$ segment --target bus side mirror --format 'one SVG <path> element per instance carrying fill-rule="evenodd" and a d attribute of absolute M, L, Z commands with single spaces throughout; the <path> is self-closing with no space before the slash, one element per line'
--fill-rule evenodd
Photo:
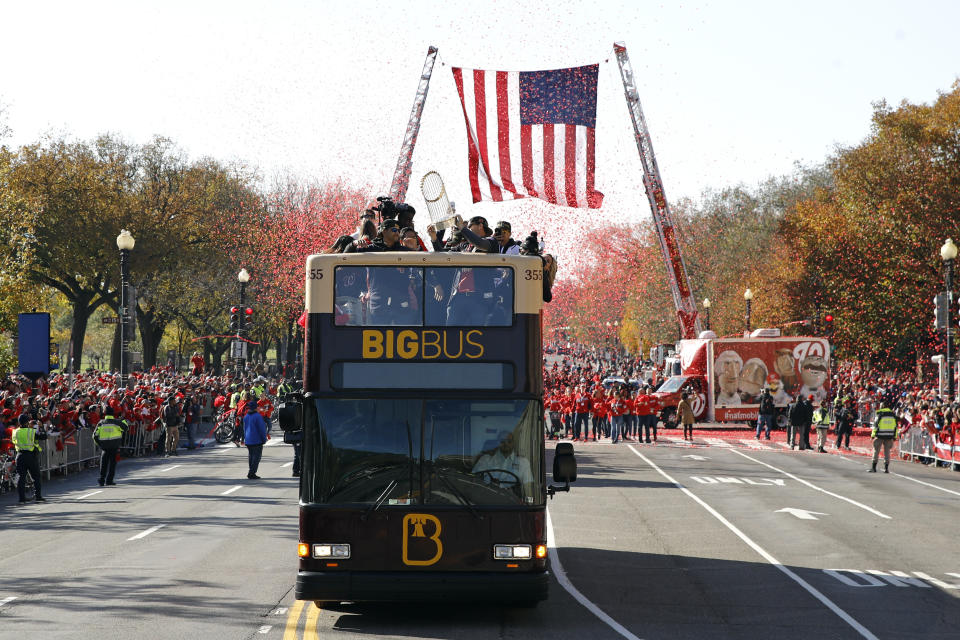
<path fill-rule="evenodd" d="M 281 431 L 297 431 L 303 429 L 302 410 L 303 407 L 301 402 L 290 400 L 286 400 L 278 406 L 278 420 Z"/>
<path fill-rule="evenodd" d="M 548 488 L 548 495 L 552 498 L 557 491 L 570 491 L 569 483 L 577 481 L 577 466 L 572 443 L 558 443 L 556 447 L 553 463 L 553 473 L 554 481 L 564 483 L 563 486 L 550 485 Z"/>

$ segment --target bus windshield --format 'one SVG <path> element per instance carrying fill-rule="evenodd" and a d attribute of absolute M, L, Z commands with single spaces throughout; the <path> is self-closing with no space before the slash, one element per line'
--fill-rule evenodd
<path fill-rule="evenodd" d="M 308 466 L 316 471 L 304 477 L 303 501 L 328 504 L 413 505 L 487 506 L 542 505 L 545 500 L 539 449 L 542 444 L 539 403 L 531 400 L 406 399 L 317 399 L 316 463 Z"/>

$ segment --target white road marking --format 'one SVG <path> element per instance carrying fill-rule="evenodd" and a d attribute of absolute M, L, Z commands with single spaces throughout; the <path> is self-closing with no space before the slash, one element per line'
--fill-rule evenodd
<path fill-rule="evenodd" d="M 271 615 L 283 615 L 287 613 L 288 609 L 287 607 L 280 607 L 271 612 Z"/>
<path fill-rule="evenodd" d="M 263 625 L 258 629 L 258 633 L 261 634 L 267 634 L 272 629 L 272 625 Z"/>
<path fill-rule="evenodd" d="M 960 492 L 955 491 L 948 489 L 923 481 L 904 475 L 895 472 L 891 474 L 923 485 L 943 491 L 955 495 L 960 496 Z"/>
<path fill-rule="evenodd" d="M 919 572 L 913 571 L 914 575 L 927 581 L 935 585 L 944 589 L 960 589 L 960 584 L 954 585 L 944 582 L 938 579 L 934 578 L 923 572 Z M 957 575 L 955 574 L 946 574 L 949 575 Z"/>
<path fill-rule="evenodd" d="M 580 592 L 568 579 L 561 563 L 558 552 L 553 528 L 549 510 L 547 510 L 547 543 L 552 553 L 550 565 L 555 577 L 560 585 L 583 606 L 620 635 L 629 640 L 641 640 L 617 622 Z M 632 445 L 627 445 L 635 452 Z"/>
<path fill-rule="evenodd" d="M 798 584 L 864 637 L 870 640 L 879 640 L 876 636 L 849 614 L 835 604 L 827 597 L 790 569 L 784 565 L 742 532 L 718 512 L 705 502 L 662 470 L 654 463 L 634 448 L 628 445 L 631 450 L 655 470 L 689 497 L 699 504 L 732 532 L 766 560 Z M 550 534 L 549 515 L 548 513 L 548 540 Z"/>
<path fill-rule="evenodd" d="M 761 444 L 758 440 L 742 439 L 741 438 L 740 442 L 749 448 L 759 450 L 766 450 L 771 448 Z"/>
<path fill-rule="evenodd" d="M 684 455 L 683 458 L 687 458 L 698 461 L 705 461 L 710 459 L 711 458 L 707 457 L 696 455 Z"/>
<path fill-rule="evenodd" d="M 830 515 L 823 513 L 794 508 L 783 508 L 774 512 L 776 513 L 788 513 L 800 519 L 809 520 L 818 520 L 817 515 Z"/>
<path fill-rule="evenodd" d="M 166 526 L 165 524 L 161 524 L 150 528 L 126 540 L 129 541 L 141 539 L 149 535 Z"/>
<path fill-rule="evenodd" d="M 908 587 L 913 586 L 923 588 L 931 588 L 929 585 L 916 578 L 910 578 L 906 573 L 899 571 L 891 571 L 888 573 L 878 570 L 867 570 L 867 573 L 880 577 L 896 587 Z"/>
<path fill-rule="evenodd" d="M 882 581 L 860 570 L 846 570 L 824 569 L 823 572 L 848 586 L 860 588 L 863 587 L 881 587 L 885 586 Z M 863 580 L 862 584 L 843 574 L 845 573 L 851 574 Z"/>
<path fill-rule="evenodd" d="M 692 442 L 680 438 L 668 437 L 661 437 L 661 440 L 665 440 L 672 444 L 684 446 L 692 446 Z"/>
<path fill-rule="evenodd" d="M 78 497 L 77 500 L 80 500 L 94 495 L 102 492 L 104 490 L 98 490 L 94 491 Z"/>
<path fill-rule="evenodd" d="M 892 519 L 891 517 L 873 508 L 841 495 L 828 491 L 790 473 L 754 458 L 735 449 L 731 449 L 732 452 L 771 469 L 798 481 L 813 489 L 849 503 L 885 519 Z"/>
<path fill-rule="evenodd" d="M 289 461 L 291 462 L 283 463 L 285 464 L 281 465 L 281 468 L 284 468 L 289 467 L 293 465 L 293 461 Z"/>
<path fill-rule="evenodd" d="M 18 598 L 15 596 L 11 596 L 0 600 L 0 606 L 3 606 L 16 599 Z"/>
<path fill-rule="evenodd" d="M 722 439 L 718 438 L 704 438 L 705 442 L 710 445 L 713 446 L 725 448 L 729 448 L 733 446 L 728 442 Z"/>
<path fill-rule="evenodd" d="M 278 438 L 272 438 L 266 442 L 264 446 L 271 446 L 282 443 L 282 439 Z"/>
<path fill-rule="evenodd" d="M 176 464 L 169 467 L 159 470 L 162 472 L 170 471 L 171 470 L 178 467 L 182 466 L 184 466 L 180 464 Z"/>
<path fill-rule="evenodd" d="M 237 485 L 221 493 L 220 495 L 228 495 L 242 488 L 242 485 Z"/>

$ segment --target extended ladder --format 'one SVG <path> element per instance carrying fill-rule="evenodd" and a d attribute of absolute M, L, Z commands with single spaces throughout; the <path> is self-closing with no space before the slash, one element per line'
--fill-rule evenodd
<path fill-rule="evenodd" d="M 614 43 L 614 50 L 619 66 L 624 87 L 626 100 L 634 129 L 636 142 L 644 172 L 644 184 L 657 232 L 663 258 L 667 267 L 668 281 L 674 301 L 683 339 L 697 338 L 701 330 L 696 303 L 691 291 L 684 261 L 676 236 L 673 220 L 664 193 L 663 186 L 648 129 L 643 115 L 631 65 L 624 43 Z"/>

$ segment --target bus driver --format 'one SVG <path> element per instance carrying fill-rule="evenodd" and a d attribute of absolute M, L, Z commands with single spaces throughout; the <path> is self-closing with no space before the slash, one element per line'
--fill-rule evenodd
<path fill-rule="evenodd" d="M 491 451 L 483 452 L 472 469 L 472 473 L 481 475 L 485 482 L 495 481 L 500 487 L 513 487 L 519 480 L 523 485 L 525 495 L 530 496 L 532 491 L 533 478 L 529 462 L 525 457 L 518 456 L 515 451 L 515 441 L 513 432 L 507 431 L 501 431 L 498 435 L 499 443 L 498 447 Z"/>

